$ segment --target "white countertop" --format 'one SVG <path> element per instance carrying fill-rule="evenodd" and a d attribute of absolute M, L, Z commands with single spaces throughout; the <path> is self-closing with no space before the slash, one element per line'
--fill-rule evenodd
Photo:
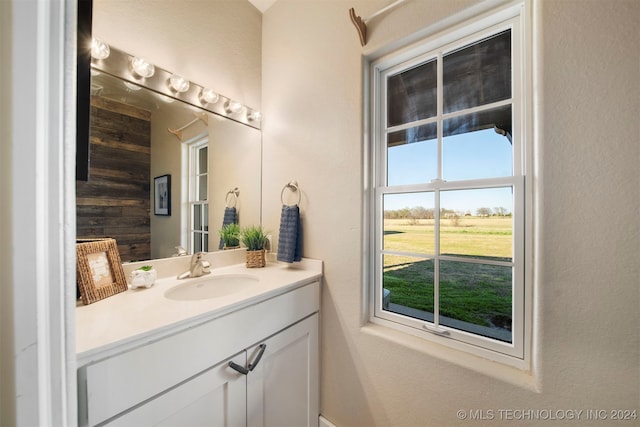
<path fill-rule="evenodd" d="M 322 276 L 322 261 L 303 258 L 302 262 L 291 264 L 273 262 L 262 268 L 246 268 L 244 263 L 212 269 L 210 274 L 197 278 L 178 280 L 174 277 L 157 279 L 153 287 L 125 291 L 89 305 L 78 305 L 76 311 L 76 352 L 79 366 L 101 358 L 163 337 L 245 307 L 258 303 L 314 281 Z M 164 293 L 173 287 L 193 281 L 205 280 L 209 277 L 229 274 L 251 275 L 259 278 L 259 283 L 247 290 L 216 298 L 193 301 L 176 301 L 164 297 Z"/>

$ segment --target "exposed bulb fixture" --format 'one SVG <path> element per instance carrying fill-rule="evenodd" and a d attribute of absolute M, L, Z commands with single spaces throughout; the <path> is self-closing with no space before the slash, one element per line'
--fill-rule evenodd
<path fill-rule="evenodd" d="M 184 92 L 188 91 L 190 86 L 190 82 L 179 75 L 173 74 L 170 78 L 169 83 L 171 88 L 177 92 L 183 93 Z"/>
<path fill-rule="evenodd" d="M 92 39 L 90 45 L 91 51 L 91 72 L 93 76 L 102 73 L 120 77 L 125 81 L 121 87 L 130 93 L 121 96 L 128 97 L 132 93 L 146 87 L 151 89 L 156 96 L 151 102 L 158 108 L 164 103 L 169 103 L 181 101 L 200 108 L 214 114 L 231 119 L 259 130 L 264 119 L 262 114 L 249 106 L 223 95 L 209 87 L 202 86 L 188 79 L 147 61 L 143 58 L 130 55 L 98 39 Z M 92 93 L 104 93 L 108 88 L 96 87 L 92 87 Z"/>
<path fill-rule="evenodd" d="M 200 96 L 200 100 L 205 104 L 215 104 L 219 99 L 219 95 L 211 89 L 205 88 L 201 92 Z"/>
<path fill-rule="evenodd" d="M 236 101 L 230 100 L 226 102 L 225 107 L 226 112 L 230 114 L 233 113 L 238 113 L 243 107 L 243 105 Z"/>
<path fill-rule="evenodd" d="M 258 111 L 252 111 L 247 115 L 247 119 L 250 121 L 260 122 L 262 119 L 262 113 Z"/>
<path fill-rule="evenodd" d="M 93 37 L 91 45 L 91 56 L 96 59 L 101 60 L 108 58 L 110 54 L 110 50 L 109 45 Z"/>
<path fill-rule="evenodd" d="M 155 72 L 155 68 L 154 65 L 141 58 L 135 57 L 131 61 L 131 66 L 133 71 L 138 77 L 143 78 L 148 78 L 153 76 Z"/>

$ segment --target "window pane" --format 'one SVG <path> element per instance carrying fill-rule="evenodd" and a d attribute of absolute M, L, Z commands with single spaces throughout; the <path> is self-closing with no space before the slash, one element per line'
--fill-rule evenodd
<path fill-rule="evenodd" d="M 440 299 L 440 312 L 439 323 L 454 328 L 507 342 L 512 342 L 512 267 L 451 261 L 440 261 L 440 269 L 439 273 L 440 281 L 439 295 Z"/>
<path fill-rule="evenodd" d="M 384 227 L 383 246 L 384 250 L 388 250 L 426 254 L 433 254 L 435 250 L 434 223 L 434 193 L 404 193 L 402 194 L 386 194 L 383 199 L 384 217 Z"/>
<path fill-rule="evenodd" d="M 199 159 L 198 161 L 199 165 L 198 172 L 196 173 L 200 174 L 207 173 L 208 171 L 208 148 L 205 146 L 198 151 L 198 155 Z"/>
<path fill-rule="evenodd" d="M 444 112 L 447 113 L 511 98 L 511 30 L 504 32 L 446 55 L 443 58 Z"/>
<path fill-rule="evenodd" d="M 203 175 L 198 177 L 198 200 L 202 201 L 207 200 L 208 196 L 208 189 L 207 191 L 208 186 L 207 185 L 208 175 Z"/>
<path fill-rule="evenodd" d="M 203 238 L 204 242 L 203 241 L 203 246 L 202 250 L 206 252 L 208 251 L 209 244 L 208 239 L 208 234 L 204 234 Z"/>
<path fill-rule="evenodd" d="M 203 229 L 206 233 L 207 232 L 209 231 L 208 224 L 208 204 L 204 204 L 202 205 L 203 211 Z"/>
<path fill-rule="evenodd" d="M 511 261 L 513 250 L 513 192 L 511 186 L 502 188 L 445 191 L 441 191 L 440 246 L 440 253 L 444 255 L 462 255 Z"/>
<path fill-rule="evenodd" d="M 425 183 L 437 177 L 437 125 L 433 123 L 395 132 L 389 133 L 387 140 L 387 186 L 396 185 Z"/>
<path fill-rule="evenodd" d="M 492 110 L 461 116 L 443 121 L 443 179 L 450 181 L 456 180 L 511 176 L 513 175 L 513 149 L 511 133 L 511 107 L 507 106 Z"/>
<path fill-rule="evenodd" d="M 196 230 L 202 230 L 202 221 L 201 208 L 199 204 L 194 204 L 193 207 L 193 229 Z"/>
<path fill-rule="evenodd" d="M 383 309 L 389 311 L 427 321 L 433 322 L 434 298 L 434 264 L 433 260 L 411 257 L 407 257 L 392 255 L 384 255 L 383 284 Z"/>
<path fill-rule="evenodd" d="M 199 252 L 203 250 L 202 245 L 202 235 L 199 233 L 194 233 L 194 252 Z"/>
<path fill-rule="evenodd" d="M 436 59 L 390 77 L 387 81 L 387 126 L 389 127 L 411 122 L 435 116 L 437 112 L 437 74 Z"/>

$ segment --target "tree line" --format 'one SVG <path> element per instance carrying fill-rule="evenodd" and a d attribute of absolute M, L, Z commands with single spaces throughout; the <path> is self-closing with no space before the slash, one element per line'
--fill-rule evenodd
<path fill-rule="evenodd" d="M 411 208 L 407 207 L 395 210 L 384 210 L 384 219 L 435 219 L 435 210 L 432 208 L 426 208 L 421 206 L 417 206 Z M 507 208 L 501 207 L 490 208 L 486 207 L 482 207 L 475 210 L 475 216 L 484 217 L 498 216 L 503 217 L 507 217 L 512 215 Z M 440 208 L 440 218 L 456 218 L 466 216 L 472 216 L 471 211 L 462 212 L 444 208 Z"/>

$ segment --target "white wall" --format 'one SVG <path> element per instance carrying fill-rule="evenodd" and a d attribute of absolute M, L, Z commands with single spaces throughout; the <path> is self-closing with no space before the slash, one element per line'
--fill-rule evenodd
<path fill-rule="evenodd" d="M 458 409 L 496 410 L 492 425 L 514 425 L 515 421 L 499 420 L 499 409 L 640 409 L 639 275 L 640 227 L 639 131 L 640 101 L 638 47 L 640 43 L 640 3 L 632 0 L 604 1 L 535 1 L 536 32 L 541 54 L 535 64 L 541 76 L 537 160 L 539 167 L 540 246 L 535 259 L 540 271 L 539 286 L 535 289 L 537 320 L 536 368 L 532 375 L 517 375 L 474 360 L 446 360 L 451 353 L 398 334 L 371 333 L 371 328 L 362 328 L 362 228 L 363 54 L 369 54 L 479 2 L 438 0 L 412 0 L 370 24 L 370 43 L 363 49 L 346 12 L 352 6 L 364 18 L 390 2 L 386 1 L 279 0 L 263 16 L 263 98 L 264 124 L 263 218 L 266 228 L 277 229 L 281 188 L 289 179 L 297 179 L 303 192 L 304 256 L 325 260 L 325 276 L 322 305 L 321 406 L 323 415 L 338 426 L 432 426 L 474 425 L 456 418 Z M 517 423 L 517 425 L 563 425 L 560 421 Z M 586 422 L 585 418 L 574 425 L 605 425 L 611 421 Z"/>

